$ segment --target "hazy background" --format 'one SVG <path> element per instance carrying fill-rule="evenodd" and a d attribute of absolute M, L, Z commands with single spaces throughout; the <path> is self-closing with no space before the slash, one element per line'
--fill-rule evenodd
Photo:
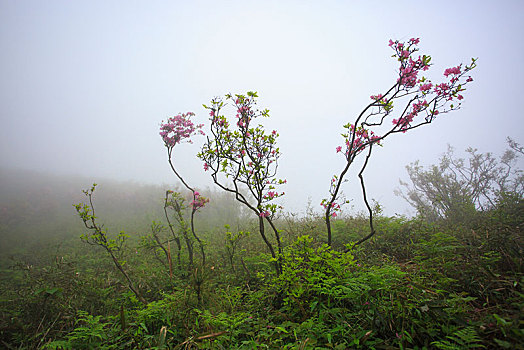
<path fill-rule="evenodd" d="M 328 192 L 330 176 L 341 171 L 344 161 L 334 150 L 341 142 L 342 125 L 352 120 L 369 101 L 369 96 L 383 91 L 395 81 L 397 67 L 387 43 L 390 38 L 404 40 L 420 36 L 421 53 L 433 56 L 432 77 L 440 77 L 444 69 L 478 56 L 478 68 L 473 72 L 474 82 L 466 92 L 462 110 L 442 116 L 431 125 L 389 138 L 376 152 L 366 171 L 368 194 L 384 205 L 387 214 L 410 213 L 404 200 L 392 194 L 400 178 L 407 180 L 405 165 L 418 159 L 424 164 L 435 164 L 449 143 L 461 151 L 470 146 L 502 155 L 507 135 L 523 144 L 524 121 L 520 106 L 524 67 L 524 1 L 97 1 L 18 1 L 0 0 L 0 167 L 28 169 L 63 175 L 82 175 L 97 181 L 110 178 L 148 183 L 174 183 L 174 178 L 166 161 L 167 156 L 158 132 L 160 121 L 180 112 L 195 111 L 198 122 L 206 122 L 208 116 L 201 104 L 218 95 L 258 90 L 260 107 L 270 109 L 272 117 L 264 122 L 267 128 L 279 130 L 281 151 L 280 176 L 288 180 L 284 199 L 287 210 L 303 211 L 310 197 L 315 209 Z M 195 155 L 201 144 L 201 138 L 192 145 L 176 146 L 176 163 L 189 182 L 202 188 L 212 184 Z M 357 210 L 362 207 L 360 190 L 354 179 L 343 188 Z"/>

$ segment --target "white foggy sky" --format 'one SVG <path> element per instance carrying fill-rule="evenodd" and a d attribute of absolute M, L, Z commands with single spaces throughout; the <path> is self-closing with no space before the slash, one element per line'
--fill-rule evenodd
<path fill-rule="evenodd" d="M 388 89 L 396 79 L 396 63 L 387 44 L 390 38 L 404 40 L 420 36 L 420 54 L 430 54 L 433 58 L 430 76 L 439 81 L 444 69 L 478 56 L 478 67 L 472 74 L 475 80 L 469 87 L 461 110 L 441 116 L 432 124 L 405 134 L 393 135 L 376 151 L 366 171 L 367 194 L 385 206 L 387 214 L 407 212 L 405 202 L 393 194 L 400 178 L 407 180 L 405 165 L 418 159 L 424 164 L 435 164 L 449 143 L 459 151 L 471 146 L 500 155 L 506 147 L 505 139 L 508 135 L 523 144 L 524 121 L 520 109 L 524 46 L 524 1 L 117 1 L 28 1 L 0 0 L 0 157 L 3 167 L 25 168 L 63 174 L 80 174 L 92 177 L 106 177 L 152 183 L 174 183 L 175 179 L 166 161 L 167 156 L 158 132 L 160 121 L 180 112 L 195 111 L 198 122 L 207 122 L 207 114 L 201 105 L 217 95 L 258 91 L 260 107 L 270 109 L 271 118 L 263 122 L 268 128 L 279 130 L 282 155 L 279 169 L 280 177 L 288 179 L 284 206 L 293 211 L 304 210 L 309 196 L 315 209 L 327 194 L 330 177 L 341 170 L 344 163 L 342 155 L 335 153 L 335 147 L 342 143 L 342 125 L 352 120 L 369 101 L 369 96 Z M 203 188 L 212 183 L 195 156 L 203 139 L 192 145 L 177 146 L 175 163 L 190 183 Z M 362 202 L 356 180 L 353 176 L 343 189 L 358 209 Z"/>

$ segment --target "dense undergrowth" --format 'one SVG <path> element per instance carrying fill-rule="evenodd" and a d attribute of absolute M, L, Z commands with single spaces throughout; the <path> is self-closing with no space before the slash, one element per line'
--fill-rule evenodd
<path fill-rule="evenodd" d="M 122 263 L 147 302 L 143 305 L 127 287 L 125 281 L 101 247 L 82 244 L 77 237 L 61 238 L 60 244 L 39 240 L 2 259 L 0 314 L 0 340 L 3 347 L 9 349 L 210 349 L 426 349 L 523 348 L 523 234 L 524 203 L 520 200 L 508 200 L 493 210 L 476 213 L 463 222 L 442 221 L 429 223 L 420 218 L 376 217 L 377 235 L 357 248 L 351 244 L 367 233 L 367 219 L 359 216 L 333 221 L 333 247 L 327 247 L 320 217 L 282 218 L 279 223 L 283 240 L 282 273 L 276 276 L 271 259 L 260 236 L 248 234 L 257 230 L 256 223 L 248 218 L 237 218 L 234 225 L 207 230 L 205 237 L 208 263 L 187 268 L 187 257 L 182 250 L 180 266 L 173 260 L 171 272 L 158 251 L 137 234 L 131 234 L 122 251 Z"/>

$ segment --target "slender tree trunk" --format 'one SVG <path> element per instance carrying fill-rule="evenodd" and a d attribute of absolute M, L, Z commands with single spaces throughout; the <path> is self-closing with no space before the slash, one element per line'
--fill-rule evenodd
<path fill-rule="evenodd" d="M 106 249 L 110 255 L 115 265 L 125 278 L 128 284 L 128 288 L 132 291 L 141 303 L 146 304 L 147 304 L 147 302 L 142 296 L 138 290 L 133 284 L 129 276 L 125 270 L 124 270 L 122 265 L 114 255 L 112 251 L 108 248 L 106 248 Z"/>

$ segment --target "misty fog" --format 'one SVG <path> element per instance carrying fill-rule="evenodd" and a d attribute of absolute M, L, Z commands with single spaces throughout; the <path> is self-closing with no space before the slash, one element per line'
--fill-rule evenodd
<path fill-rule="evenodd" d="M 0 0 L 0 347 L 12 349 L 345 349 L 522 348 L 524 260 L 524 119 L 519 107 L 524 70 L 524 2 L 520 0 L 485 1 L 269 0 L 122 1 Z"/>
<path fill-rule="evenodd" d="M 194 111 L 197 122 L 208 123 L 208 113 L 201 105 L 220 95 L 258 91 L 260 108 L 269 108 L 271 117 L 263 123 L 280 133 L 279 146 L 283 154 L 279 166 L 279 176 L 288 180 L 281 201 L 286 211 L 304 213 L 309 199 L 314 208 L 320 210 L 319 201 L 327 196 L 330 178 L 343 167 L 343 157 L 334 150 L 342 141 L 343 124 L 353 120 L 369 101 L 369 96 L 389 87 L 396 77 L 396 63 L 387 44 L 389 39 L 421 38 L 421 53 L 433 56 L 432 76 L 439 78 L 445 68 L 479 57 L 478 67 L 460 110 L 440 117 L 431 125 L 389 138 L 383 147 L 377 149 L 366 171 L 368 195 L 383 205 L 387 214 L 414 214 L 405 201 L 393 194 L 401 179 L 408 178 L 404 167 L 415 160 L 427 165 L 436 163 L 449 144 L 461 152 L 469 146 L 500 155 L 505 148 L 507 135 L 522 143 L 523 120 L 508 101 L 519 100 L 518 84 L 524 76 L 523 67 L 509 62 L 519 62 L 524 52 L 524 44 L 513 35 L 523 32 L 522 2 L 506 1 L 500 4 L 441 2 L 426 12 L 409 1 L 391 3 L 330 1 L 319 3 L 287 1 L 217 3 L 208 1 L 109 3 L 98 1 L 86 3 L 59 1 L 1 1 L 0 6 L 0 69 L 2 73 L 0 114 L 2 119 L 0 153 L 2 168 L 33 170 L 63 176 L 84 176 L 103 184 L 102 178 L 154 185 L 177 182 L 168 166 L 166 151 L 158 134 L 160 121 L 180 112 Z M 213 188 L 212 181 L 195 156 L 204 139 L 196 139 L 194 144 L 179 146 L 174 158 L 182 174 L 200 188 Z M 343 189 L 351 203 L 343 209 L 350 214 L 363 210 L 360 189 L 353 173 Z"/>

